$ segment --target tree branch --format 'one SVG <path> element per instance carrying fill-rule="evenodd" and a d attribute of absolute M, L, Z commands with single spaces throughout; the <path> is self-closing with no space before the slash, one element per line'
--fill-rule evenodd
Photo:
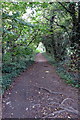
<path fill-rule="evenodd" d="M 49 19 L 48 18 L 44 16 L 44 18 L 45 18 L 49 21 L 51 20 Z"/>
<path fill-rule="evenodd" d="M 69 10 L 60 2 L 58 2 L 65 10 L 71 14 L 75 14 L 73 12 Z"/>
<path fill-rule="evenodd" d="M 27 47 L 28 46 L 36 39 L 32 40 L 28 43 Z"/>

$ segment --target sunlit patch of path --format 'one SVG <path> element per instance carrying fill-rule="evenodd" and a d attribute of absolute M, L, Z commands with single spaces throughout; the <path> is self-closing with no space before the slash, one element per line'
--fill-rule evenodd
<path fill-rule="evenodd" d="M 56 72 L 54 67 L 50 65 L 41 53 L 38 53 L 36 57 L 35 62 L 29 69 L 24 72 L 18 77 L 16 78 L 14 83 L 12 85 L 9 90 L 6 91 L 3 97 L 3 118 L 49 118 L 47 117 L 56 118 L 74 118 L 78 117 L 78 91 L 77 89 L 70 86 L 65 83 L 64 82 L 64 81 L 60 79 Z"/>
<path fill-rule="evenodd" d="M 41 53 L 39 53 L 36 58 L 35 61 L 36 62 L 47 62 L 47 60 L 43 57 Z"/>

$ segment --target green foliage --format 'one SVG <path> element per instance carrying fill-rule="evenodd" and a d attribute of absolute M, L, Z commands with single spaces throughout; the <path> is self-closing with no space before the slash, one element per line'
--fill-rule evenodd
<path fill-rule="evenodd" d="M 54 64 L 58 69 L 57 70 L 60 75 L 64 79 L 66 79 L 66 82 L 70 83 L 78 87 L 77 83 L 69 73 L 69 71 L 78 71 L 78 65 L 76 61 L 80 60 L 79 59 L 79 55 L 78 53 L 79 43 L 78 43 L 80 36 L 80 32 L 78 29 L 79 23 L 78 19 L 79 13 L 77 4 L 74 4 L 75 10 L 73 10 L 73 7 L 69 7 L 73 5 L 73 3 L 68 3 L 62 2 L 64 3 L 56 2 L 51 3 L 45 2 L 1 2 L 2 8 L 1 7 L 2 13 L 2 25 L 4 27 L 0 30 L 3 31 L 2 35 L 3 39 L 2 42 L 2 47 L 3 61 L 2 59 L 3 65 L 2 63 L 3 71 L 2 69 L 3 75 L 3 88 L 6 89 L 11 83 L 13 78 L 18 75 L 22 71 L 28 67 L 32 62 L 33 64 L 35 54 L 39 52 L 40 51 L 36 51 L 36 48 L 41 41 L 44 45 L 48 54 L 50 54 L 51 57 L 48 58 L 50 62 Z M 63 68 L 62 66 L 67 66 Z M 71 11 L 72 12 L 74 13 L 72 15 Z M 56 60 L 56 64 L 53 63 L 55 63 Z"/>
<path fill-rule="evenodd" d="M 3 91 L 8 88 L 14 79 L 14 77 L 18 76 L 21 72 L 28 68 L 28 66 L 32 64 L 34 61 L 34 57 L 36 52 L 35 51 L 36 45 L 35 47 L 36 43 L 35 41 L 35 45 L 31 44 L 34 42 L 32 40 L 33 34 L 30 33 L 34 33 L 34 25 L 33 25 L 29 22 L 23 20 L 25 19 L 22 19 L 23 14 L 26 12 L 27 2 L 10 2 L 4 2 L 3 4 L 2 2 L 2 7 L 3 13 L 2 11 L 3 28 L 3 33 L 2 48 L 3 56 L 2 63 L 3 61 L 2 67 L 3 79 L 1 83 L 2 85 Z M 31 43 L 29 42 L 32 41 Z"/>
<path fill-rule="evenodd" d="M 34 62 L 33 59 L 33 55 L 29 56 L 26 56 L 26 58 L 21 60 L 21 59 L 17 61 L 19 62 L 14 62 L 10 63 L 6 62 L 8 63 L 3 63 L 2 69 L 3 75 L 3 76 L 2 79 L 3 77 L 2 82 L 2 86 L 3 90 L 7 89 L 13 81 L 14 79 L 13 78 L 17 76 L 26 69 L 29 67 L 27 66 L 29 66 Z M 34 54 L 34 56 L 35 56 L 35 55 Z"/>
<path fill-rule="evenodd" d="M 55 65 L 55 61 L 54 56 L 51 56 L 48 52 L 47 54 L 45 53 L 42 54 L 47 58 L 50 63 Z"/>
<path fill-rule="evenodd" d="M 74 74 L 74 73 L 69 72 L 65 69 L 64 64 L 64 62 L 58 62 L 58 64 L 50 54 L 43 53 L 43 54 L 48 60 L 51 65 L 55 66 L 56 70 L 56 71 L 63 80 L 65 80 L 65 82 L 77 88 L 79 88 L 80 86 L 79 79 L 77 76 L 75 79 Z M 76 81 L 76 79 L 77 79 L 77 80 Z"/>

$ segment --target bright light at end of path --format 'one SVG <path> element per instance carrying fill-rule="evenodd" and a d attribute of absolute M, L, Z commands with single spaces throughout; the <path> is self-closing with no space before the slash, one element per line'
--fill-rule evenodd
<path fill-rule="evenodd" d="M 36 50 L 40 52 L 41 53 L 46 52 L 46 51 L 45 47 L 42 42 L 40 42 Z"/>

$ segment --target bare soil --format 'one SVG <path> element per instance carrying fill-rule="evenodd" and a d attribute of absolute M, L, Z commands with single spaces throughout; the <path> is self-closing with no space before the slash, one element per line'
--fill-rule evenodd
<path fill-rule="evenodd" d="M 61 77 L 58 76 L 54 67 L 50 65 L 44 56 L 40 53 L 36 56 L 35 62 L 29 69 L 24 71 L 20 76 L 16 78 L 9 89 L 4 93 L 2 101 L 3 102 L 2 109 L 2 117 L 5 118 L 79 118 L 79 103 L 78 96 L 79 98 L 78 89 L 75 88 L 71 86 L 70 86 L 64 82 L 65 81 L 59 78 Z"/>

